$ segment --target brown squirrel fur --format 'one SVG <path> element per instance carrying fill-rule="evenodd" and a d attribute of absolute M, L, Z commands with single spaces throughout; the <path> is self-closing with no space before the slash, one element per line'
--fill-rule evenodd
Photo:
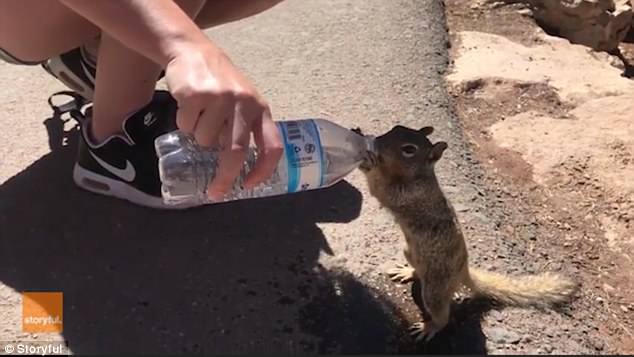
<path fill-rule="evenodd" d="M 406 246 L 404 253 L 409 266 L 401 265 L 387 271 L 392 280 L 403 283 L 417 279 L 422 283 L 420 293 L 426 312 L 432 319 L 412 325 L 412 335 L 420 339 L 429 340 L 448 323 L 452 298 L 463 286 L 468 287 L 474 297 L 484 297 L 502 305 L 545 308 L 568 301 L 579 287 L 576 283 L 564 277 L 550 273 L 513 277 L 468 267 L 468 255 L 466 245 L 455 211 L 441 189 L 434 171 L 435 164 L 442 156 L 447 147 L 445 142 L 431 143 L 427 138 L 433 131 L 432 126 L 414 130 L 398 125 L 385 134 L 376 138 L 374 152 L 370 152 L 360 168 L 367 178 L 370 192 L 378 201 L 392 213 L 405 236 Z"/>

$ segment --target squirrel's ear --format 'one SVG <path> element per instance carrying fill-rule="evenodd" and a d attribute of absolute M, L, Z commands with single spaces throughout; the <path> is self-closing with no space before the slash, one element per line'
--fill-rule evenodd
<path fill-rule="evenodd" d="M 442 141 L 434 144 L 431 150 L 429 155 L 429 159 L 433 162 L 437 161 L 441 158 L 444 151 L 448 148 L 448 144 L 446 142 Z"/>
<path fill-rule="evenodd" d="M 419 128 L 419 132 L 426 136 L 427 136 L 433 133 L 434 129 L 433 127 L 429 126 L 425 127 L 424 127 L 420 129 Z"/>

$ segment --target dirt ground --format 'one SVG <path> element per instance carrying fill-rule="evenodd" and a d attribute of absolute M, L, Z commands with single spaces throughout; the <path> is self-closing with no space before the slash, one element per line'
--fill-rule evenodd
<path fill-rule="evenodd" d="M 569 312 L 570 320 L 554 327 L 560 339 L 534 337 L 531 344 L 539 346 L 538 353 L 634 353 L 634 266 L 630 249 L 634 246 L 634 187 L 634 163 L 632 157 L 634 153 L 634 82 L 620 75 L 627 69 L 618 60 L 546 35 L 536 24 L 521 5 L 501 6 L 477 5 L 467 0 L 446 1 L 451 43 L 451 66 L 448 82 L 465 134 L 474 152 L 476 162 L 484 167 L 482 180 L 486 183 L 486 191 L 498 197 L 493 205 L 502 211 L 499 227 L 511 243 L 528 248 L 525 253 L 532 261 L 530 269 L 562 271 L 582 282 L 582 293 Z M 545 320 L 516 315 L 509 324 L 527 324 L 521 318 L 528 319 L 534 330 L 552 329 Z M 622 49 L 625 58 L 634 59 L 633 47 L 627 43 Z M 527 257 L 510 257 L 520 262 Z M 579 341 L 575 347 L 569 341 Z"/>

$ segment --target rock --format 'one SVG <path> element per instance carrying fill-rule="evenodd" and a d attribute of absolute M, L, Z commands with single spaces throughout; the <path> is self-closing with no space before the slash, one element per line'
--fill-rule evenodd
<path fill-rule="evenodd" d="M 545 27 L 563 37 L 569 39 L 572 43 L 585 45 L 599 51 L 609 51 L 617 49 L 620 42 L 625 38 L 633 24 L 633 12 L 630 0 L 524 0 L 534 7 L 533 12 L 535 18 Z"/>
<path fill-rule="evenodd" d="M 625 62 L 620 58 L 616 56 L 609 56 L 608 60 L 607 58 L 607 63 L 608 63 L 612 66 L 620 70 L 624 71 L 626 68 Z M 631 29 L 634 33 L 634 24 Z"/>
<path fill-rule="evenodd" d="M 504 317 L 503 313 L 497 310 L 491 310 L 489 313 L 490 318 L 491 318 L 499 322 L 500 322 L 504 321 L 505 317 Z"/>
<path fill-rule="evenodd" d="M 605 347 L 605 345 L 603 341 L 597 338 L 591 338 L 589 341 L 590 344 L 598 351 L 602 351 Z"/>
<path fill-rule="evenodd" d="M 597 302 L 601 304 L 605 303 L 604 302 L 604 299 L 600 297 L 596 297 L 595 300 Z"/>
<path fill-rule="evenodd" d="M 502 348 L 500 349 L 495 349 L 491 351 L 490 352 L 491 355 L 508 355 L 508 351 Z"/>
<path fill-rule="evenodd" d="M 613 293 L 616 289 L 612 286 L 606 283 L 604 283 L 602 287 L 603 287 L 603 290 L 607 293 Z"/>
<path fill-rule="evenodd" d="M 485 86 L 485 82 L 483 79 L 479 78 L 478 79 L 472 80 L 467 81 L 463 83 L 462 90 L 462 92 L 467 93 L 469 93 L 477 90 Z"/>
<path fill-rule="evenodd" d="M 519 342 L 521 338 L 519 334 L 501 327 L 493 327 L 488 330 L 488 336 L 491 341 L 497 344 L 515 344 Z"/>
<path fill-rule="evenodd" d="M 470 210 L 470 208 L 466 205 L 458 203 L 454 203 L 453 206 L 454 210 L 458 212 L 466 212 Z"/>
<path fill-rule="evenodd" d="M 528 8 L 523 8 L 518 10 L 517 9 L 517 13 L 523 16 L 532 16 L 533 12 Z"/>

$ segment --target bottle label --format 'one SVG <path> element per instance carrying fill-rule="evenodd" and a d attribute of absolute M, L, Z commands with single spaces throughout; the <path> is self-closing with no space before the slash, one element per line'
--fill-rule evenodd
<path fill-rule="evenodd" d="M 286 121 L 277 122 L 281 131 L 285 147 L 285 154 L 288 166 L 288 193 L 319 188 L 323 186 L 325 173 L 325 159 L 320 139 L 319 130 L 315 121 L 310 120 Z"/>

